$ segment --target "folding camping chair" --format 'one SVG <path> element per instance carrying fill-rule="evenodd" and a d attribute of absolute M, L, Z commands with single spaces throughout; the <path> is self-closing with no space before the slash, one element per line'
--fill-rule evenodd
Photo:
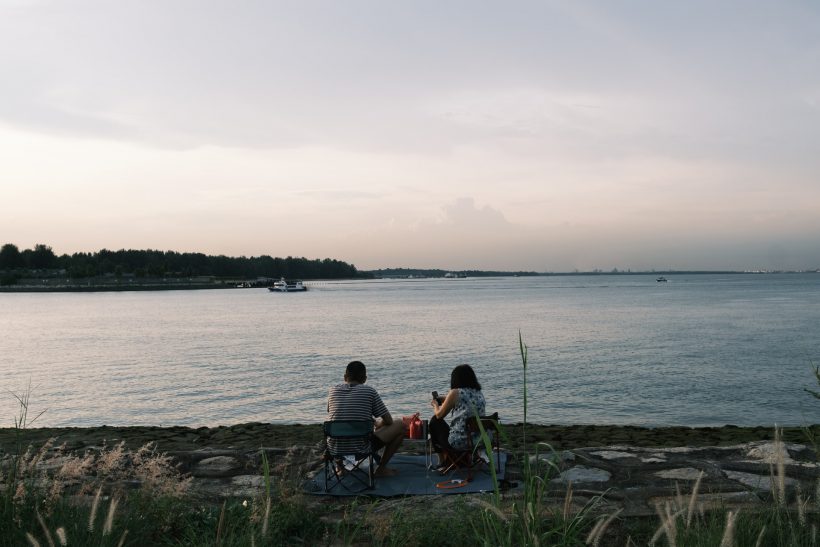
<path fill-rule="evenodd" d="M 327 421 L 323 423 L 324 433 L 327 441 L 324 456 L 325 492 L 329 491 L 338 485 L 352 492 L 375 488 L 374 476 L 375 467 L 378 457 L 372 449 L 370 440 L 372 435 L 374 422 L 370 420 L 339 420 L 337 421 Z M 358 447 L 352 450 L 346 449 L 345 446 Z M 335 447 L 331 449 L 331 439 Z"/>
<path fill-rule="evenodd" d="M 481 426 L 489 437 L 491 449 L 495 454 L 495 463 L 497 472 L 501 473 L 499 417 L 497 411 L 491 415 L 480 417 Z M 466 423 L 468 434 L 468 448 L 474 460 L 481 460 L 478 451 L 483 447 L 483 443 L 480 438 L 481 429 L 479 428 L 478 421 L 475 417 L 470 417 Z M 474 438 L 476 442 L 474 447 L 473 445 Z"/>
<path fill-rule="evenodd" d="M 473 477 L 473 468 L 485 461 L 479 456 L 479 449 L 484 446 L 480 441 L 480 429 L 476 417 L 472 416 L 466 421 L 467 434 L 467 450 L 458 450 L 452 449 L 445 452 L 451 464 L 441 473 L 445 474 L 455 469 L 466 469 L 468 483 Z M 501 472 L 500 453 L 500 438 L 498 425 L 499 421 L 497 412 L 491 415 L 480 417 L 481 424 L 491 441 L 491 447 L 495 453 L 495 460 L 498 472 Z"/>

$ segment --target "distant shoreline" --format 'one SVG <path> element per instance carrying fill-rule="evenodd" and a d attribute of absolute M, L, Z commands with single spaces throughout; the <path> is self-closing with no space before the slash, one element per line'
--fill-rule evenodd
<path fill-rule="evenodd" d="M 39 293 L 62 292 L 113 292 L 191 290 L 237 289 L 246 288 L 265 288 L 258 285 L 249 287 L 238 286 L 242 280 L 216 283 L 147 283 L 107 284 L 33 285 L 0 285 L 0 293 Z M 597 271 L 589 272 L 556 272 L 523 274 L 510 272 L 470 272 L 468 278 L 477 279 L 495 277 L 534 277 L 609 276 L 648 276 L 705 275 L 755 275 L 788 274 L 820 274 L 820 270 L 797 271 L 671 271 L 635 272 L 628 271 L 606 272 Z M 381 275 L 381 277 L 367 278 L 332 279 L 332 281 L 359 281 L 373 279 L 445 279 L 444 277 L 430 276 L 422 274 L 409 273 L 400 275 Z M 313 281 L 328 281 L 324 279 L 306 279 L 307 284 Z"/>
<path fill-rule="evenodd" d="M 53 286 L 14 285 L 8 286 L 0 286 L 0 293 L 41 293 L 64 292 L 119 292 L 142 291 L 198 290 L 231 289 L 239 288 L 232 285 L 226 284 L 203 285 L 203 284 L 153 284 L 151 285 L 75 285 Z"/>

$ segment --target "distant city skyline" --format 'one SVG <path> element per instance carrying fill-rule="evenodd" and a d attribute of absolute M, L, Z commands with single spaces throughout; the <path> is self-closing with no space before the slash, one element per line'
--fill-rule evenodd
<path fill-rule="evenodd" d="M 820 268 L 820 5 L 810 1 L 626 2 L 527 1 L 504 4 L 473 2 L 205 2 L 0 0 L 0 141 L 0 241 L 25 249 L 44 242 L 58 254 L 129 248 L 230 255 L 332 257 L 366 270 L 392 267 L 569 272 L 575 270 L 799 270 Z"/>

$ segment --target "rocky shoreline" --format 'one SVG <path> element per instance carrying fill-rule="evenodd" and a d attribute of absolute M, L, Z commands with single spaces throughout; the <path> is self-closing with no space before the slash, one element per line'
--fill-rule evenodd
<path fill-rule="evenodd" d="M 820 464 L 811 439 L 820 440 L 820 425 L 784 428 L 779 442 L 772 427 L 726 427 L 708 428 L 577 425 L 526 425 L 530 463 L 546 459 L 551 462 L 550 499 L 560 505 L 571 487 L 578 509 L 594 497 L 602 499 L 600 511 L 622 510 L 625 516 L 653 516 L 658 505 L 680 503 L 681 497 L 693 491 L 703 507 L 737 506 L 753 508 L 769 501 L 772 495 L 772 468 L 784 469 L 783 484 L 791 502 L 801 492 L 812 492 L 820 479 Z M 176 470 L 189 478 L 188 496 L 207 502 L 219 502 L 225 498 L 248 499 L 261 496 L 264 491 L 263 460 L 269 461 L 273 481 L 292 490 L 321 468 L 322 433 L 320 424 L 290 424 L 249 423 L 223 427 L 150 427 L 36 428 L 19 431 L 10 428 L 0 429 L 0 464 L 14 453 L 18 432 L 24 445 L 37 448 L 51 441 L 52 461 L 58 463 L 66 452 L 76 454 L 101 453 L 122 444 L 126 450 L 136 451 L 150 442 L 169 458 Z M 505 500 L 522 496 L 521 463 L 514 458 L 507 468 L 507 480 L 502 484 Z M 523 430 L 522 424 L 507 424 L 505 449 L 521 455 Z M 119 487 L 138 489 L 140 480 L 127 471 L 119 480 Z M 332 502 L 319 496 L 308 496 L 308 503 L 321 506 Z M 436 504 L 453 503 L 449 496 L 435 496 Z M 419 444 L 401 448 L 401 452 L 419 452 Z M 412 506 L 415 502 L 409 497 L 400 502 Z M 549 443 L 551 450 L 538 443 Z"/>
<path fill-rule="evenodd" d="M 192 428 L 181 426 L 160 427 L 152 426 L 120 426 L 33 428 L 23 431 L 24 443 L 38 446 L 53 438 L 56 445 L 65 444 L 70 451 L 90 446 L 112 445 L 123 441 L 128 448 L 136 449 L 148 443 L 154 443 L 159 451 L 172 452 L 211 449 L 255 449 L 266 447 L 285 449 L 295 446 L 310 446 L 322 441 L 321 424 L 276 424 L 256 422 L 226 426 Z M 621 445 L 647 447 L 682 447 L 727 446 L 756 441 L 765 441 L 774 439 L 774 429 L 768 426 L 742 427 L 728 425 L 720 427 L 663 427 L 651 428 L 635 426 L 588 425 L 548 425 L 526 424 L 527 445 L 531 450 L 536 443 L 546 443 L 556 450 L 561 450 L 597 446 Z M 784 442 L 801 443 L 807 442 L 807 432 L 820 440 L 820 423 L 806 427 L 783 427 Z M 518 424 L 503 424 L 507 435 L 506 449 L 517 451 L 522 449 L 523 425 Z M 16 433 L 13 428 L 0 428 L 0 452 L 8 453 L 14 442 Z"/>

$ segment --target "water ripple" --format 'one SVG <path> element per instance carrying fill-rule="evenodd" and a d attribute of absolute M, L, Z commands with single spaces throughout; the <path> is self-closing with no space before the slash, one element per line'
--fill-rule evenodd
<path fill-rule="evenodd" d="M 0 294 L 0 388 L 19 393 L 31 380 L 33 412 L 48 408 L 39 425 L 211 425 L 255 421 L 290 423 L 322 421 L 328 386 L 341 381 L 345 363 L 358 358 L 368 365 L 369 382 L 379 390 L 394 415 L 429 412 L 430 391 L 446 392 L 453 365 L 471 362 L 485 388 L 489 411 L 498 410 L 507 422 L 523 420 L 523 370 L 517 346 L 519 328 L 529 345 L 528 420 L 545 423 L 614 423 L 648 425 L 799 424 L 820 421 L 817 403 L 801 390 L 813 387 L 808 363 L 820 361 L 815 329 L 820 322 L 820 275 L 779 276 L 677 276 L 667 284 L 656 284 L 652 276 L 326 282 L 301 295 L 273 295 L 263 290 L 72 294 Z M 0 416 L 16 416 L 15 400 L 10 396 L 0 400 Z"/>

